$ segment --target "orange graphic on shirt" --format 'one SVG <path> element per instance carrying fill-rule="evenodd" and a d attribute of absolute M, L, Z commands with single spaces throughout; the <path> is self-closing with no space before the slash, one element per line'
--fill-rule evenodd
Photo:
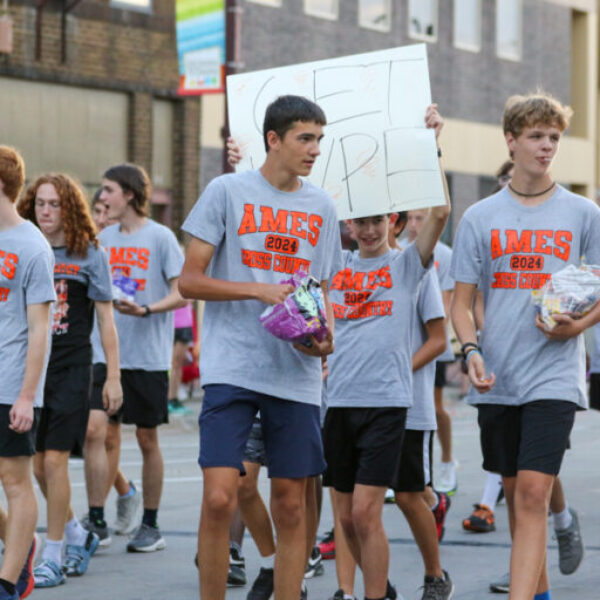
<path fill-rule="evenodd" d="M 0 302 L 7 302 L 10 291 L 10 289 L 8 288 L 0 287 Z"/>
<path fill-rule="evenodd" d="M 121 273 L 127 277 L 131 277 L 131 267 L 137 267 L 145 271 L 149 268 L 150 249 L 141 247 L 108 247 L 109 262 L 113 276 L 116 274 Z M 146 283 L 146 278 L 133 278 L 138 284 L 137 291 L 144 291 Z"/>
<path fill-rule="evenodd" d="M 54 274 L 57 275 L 63 274 L 66 275 L 77 275 L 81 269 L 80 265 L 64 263 L 55 263 Z"/>
<path fill-rule="evenodd" d="M 392 287 L 392 282 L 389 264 L 379 269 L 367 272 L 354 272 L 349 268 L 344 269 L 335 274 L 331 282 L 330 289 L 344 291 L 344 305 L 332 302 L 334 317 L 340 319 L 357 319 L 370 317 L 392 315 L 393 301 L 370 301 L 373 292 L 380 287 L 388 289 Z"/>
<path fill-rule="evenodd" d="M 0 274 L 11 281 L 15 277 L 16 269 L 19 259 L 17 255 L 13 253 L 10 253 L 0 249 Z"/>
<path fill-rule="evenodd" d="M 492 288 L 515 289 L 540 289 L 551 277 L 551 273 L 540 272 L 544 267 L 546 256 L 553 256 L 567 263 L 571 252 L 572 232 L 565 230 L 550 230 L 542 229 L 517 231 L 513 229 L 500 230 L 491 229 L 490 247 L 492 260 L 505 256 L 510 255 L 510 271 L 493 273 Z"/>
<path fill-rule="evenodd" d="M 55 290 L 57 298 L 54 304 L 53 311 L 52 334 L 55 335 L 62 335 L 67 333 L 69 328 L 68 317 L 69 306 L 68 301 L 68 283 L 64 278 L 59 280 L 55 281 Z"/>

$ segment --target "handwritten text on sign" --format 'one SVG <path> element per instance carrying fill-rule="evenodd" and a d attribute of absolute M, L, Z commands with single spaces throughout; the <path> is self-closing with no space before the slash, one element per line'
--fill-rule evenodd
<path fill-rule="evenodd" d="M 426 107 L 432 102 L 425 44 L 410 46 L 236 75 L 227 77 L 229 116 L 232 135 L 241 147 L 244 159 L 238 166 L 238 171 L 259 167 L 266 157 L 261 129 L 267 105 L 280 95 L 291 94 L 304 96 L 316 102 L 325 111 L 328 121 L 321 147 L 321 154 L 312 170 L 310 181 L 328 191 L 335 200 L 340 220 L 444 204 L 444 196 L 433 131 L 425 128 L 424 119 Z"/>

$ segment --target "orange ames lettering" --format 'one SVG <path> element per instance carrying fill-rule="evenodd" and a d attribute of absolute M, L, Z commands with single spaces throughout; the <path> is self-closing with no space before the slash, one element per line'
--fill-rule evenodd
<path fill-rule="evenodd" d="M 244 204 L 244 213 L 238 232 L 238 236 L 244 235 L 250 233 L 255 233 L 257 229 L 254 213 L 254 204 Z"/>
<path fill-rule="evenodd" d="M 318 215 L 312 214 L 308 218 L 308 240 L 310 244 L 314 247 L 317 243 L 320 235 L 320 228 L 322 227 L 323 221 L 322 217 Z"/>
<path fill-rule="evenodd" d="M 572 233 L 569 231 L 556 231 L 554 238 L 554 255 L 558 258 L 565 261 L 569 260 L 571 246 L 569 245 L 572 240 Z"/>
<path fill-rule="evenodd" d="M 109 260 L 110 264 L 125 264 L 125 248 L 110 247 L 110 251 Z"/>
<path fill-rule="evenodd" d="M 303 212 L 290 211 L 292 219 L 291 220 L 290 234 L 301 238 L 306 239 L 307 234 L 306 230 L 302 228 L 302 222 L 308 220 L 307 214 Z"/>
<path fill-rule="evenodd" d="M 491 229 L 491 238 L 490 242 L 492 259 L 495 259 L 503 255 L 502 245 L 500 241 L 500 233 L 498 229 Z"/>
<path fill-rule="evenodd" d="M 8 299 L 9 294 L 11 289 L 7 288 L 0 287 L 0 302 L 6 302 Z"/>
<path fill-rule="evenodd" d="M 550 230 L 536 230 L 536 242 L 534 250 L 535 253 L 552 254 L 552 247 L 548 246 L 547 243 L 548 238 L 553 238 L 554 231 Z"/>
<path fill-rule="evenodd" d="M 517 253 L 532 253 L 532 230 L 523 230 L 520 237 L 516 230 L 505 230 L 506 238 L 506 254 Z"/>
<path fill-rule="evenodd" d="M 287 223 L 288 211 L 281 209 L 277 211 L 277 216 L 274 218 L 272 207 L 262 206 L 260 207 L 261 215 L 261 224 L 259 230 L 261 232 L 266 232 L 273 233 L 271 232 L 287 233 Z M 237 234 L 242 235 L 239 230 Z"/>
<path fill-rule="evenodd" d="M 8 253 L 0 249 L 0 259 L 3 259 L 3 262 L 0 262 L 0 274 L 10 280 L 14 278 L 16 272 L 16 268 L 19 260 L 17 255 L 13 253 Z"/>

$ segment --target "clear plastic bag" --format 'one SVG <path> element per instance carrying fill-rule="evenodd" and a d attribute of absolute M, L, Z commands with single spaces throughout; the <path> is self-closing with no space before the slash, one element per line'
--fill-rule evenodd
<path fill-rule="evenodd" d="M 553 274 L 550 280 L 540 289 L 532 292 L 533 302 L 543 322 L 551 329 L 557 324 L 552 316 L 554 314 L 559 314 L 583 316 L 600 300 L 600 266 L 592 265 L 582 265 L 578 267 L 570 265 Z"/>

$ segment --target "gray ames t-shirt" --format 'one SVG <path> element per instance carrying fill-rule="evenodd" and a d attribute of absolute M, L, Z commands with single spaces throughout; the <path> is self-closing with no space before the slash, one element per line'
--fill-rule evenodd
<path fill-rule="evenodd" d="M 54 258 L 51 248 L 37 227 L 28 221 L 10 229 L 0 232 L 0 362 L 3 374 L 0 390 L 0 404 L 13 405 L 17 399 L 22 387 L 25 368 L 28 340 L 27 306 L 34 304 L 38 304 L 54 301 L 56 297 L 53 282 Z M 34 406 L 38 407 L 42 405 L 46 369 L 40 380 L 35 395 Z M 46 355 L 46 365 L 49 355 L 49 350 Z M 48 350 L 50 343 L 50 333 L 48 339 Z"/>
<path fill-rule="evenodd" d="M 535 325 L 535 310 L 531 300 L 531 290 L 541 287 L 553 273 L 570 264 L 580 265 L 583 255 L 588 264 L 598 264 L 600 260 L 600 209 L 591 201 L 557 186 L 555 193 L 540 206 L 525 206 L 513 198 L 507 188 L 468 208 L 458 228 L 453 249 L 451 274 L 457 282 L 476 284 L 480 282 L 484 298 L 484 325 L 480 340 L 487 368 L 497 376 L 494 388 L 484 395 L 471 389 L 469 400 L 472 404 L 485 403 L 520 405 L 534 400 L 553 399 L 571 401 L 583 407 L 587 405 L 585 382 L 585 360 L 583 335 L 564 341 L 549 341 Z"/>
<path fill-rule="evenodd" d="M 343 268 L 331 279 L 329 292 L 336 320 L 336 350 L 328 359 L 327 407 L 410 407 L 413 402 L 412 371 L 412 337 L 414 329 L 418 286 L 426 271 L 415 246 L 411 245 L 402 252 L 392 250 L 376 258 L 360 258 L 358 251 L 343 253 Z"/>
<path fill-rule="evenodd" d="M 434 395 L 435 367 L 436 361 L 434 360 L 413 373 L 413 406 L 407 411 L 406 429 L 424 431 L 429 431 L 437 429 L 437 421 L 435 412 Z M 418 289 L 417 306 L 417 317 L 414 322 L 413 333 L 413 355 L 423 344 L 427 339 L 425 324 L 435 319 L 443 319 L 445 315 L 442 297 L 436 273 L 432 269 L 427 272 Z"/>
<path fill-rule="evenodd" d="M 434 249 L 434 261 L 439 283 L 439 287 L 441 291 L 450 291 L 454 289 L 454 281 L 450 274 L 450 270 L 452 257 L 452 252 L 451 248 L 439 240 Z M 436 359 L 439 362 L 453 362 L 455 358 L 451 345 L 450 336 L 447 328 L 446 338 L 447 340 L 445 352 Z"/>
<path fill-rule="evenodd" d="M 138 281 L 139 286 L 135 294 L 135 302 L 140 305 L 149 305 L 162 299 L 170 293 L 170 280 L 180 276 L 183 263 L 183 255 L 173 232 L 164 226 L 149 219 L 140 229 L 128 234 L 121 233 L 119 223 L 108 227 L 99 234 L 99 241 L 107 252 L 113 278 L 117 275 L 122 274 Z M 146 317 L 138 317 L 122 314 L 115 310 L 115 321 L 119 339 L 120 365 L 122 369 L 140 369 L 150 371 L 163 371 L 170 369 L 174 334 L 173 311 L 151 314 Z M 97 354 L 98 349 L 94 347 L 94 362 L 102 362 Z"/>
<path fill-rule="evenodd" d="M 327 280 L 340 265 L 340 233 L 333 201 L 324 191 L 305 181 L 296 192 L 283 192 L 270 185 L 258 170 L 239 174 L 225 175 L 211 181 L 183 224 L 182 230 L 216 247 L 209 269 L 210 276 L 220 279 L 239 282 L 277 283 L 288 278 L 296 269 L 302 269 L 320 281 Z M 319 405 L 321 397 L 321 359 L 301 354 L 289 343 L 275 338 L 264 329 L 258 319 L 267 305 L 257 300 L 206 302 L 202 328 L 201 372 L 203 385 L 217 383 L 234 385 L 280 398 Z"/>

